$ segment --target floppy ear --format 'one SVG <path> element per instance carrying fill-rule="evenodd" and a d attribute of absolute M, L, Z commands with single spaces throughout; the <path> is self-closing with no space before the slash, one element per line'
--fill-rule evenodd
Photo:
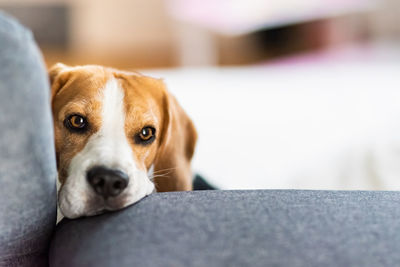
<path fill-rule="evenodd" d="M 193 155 L 197 138 L 197 133 L 191 120 L 184 111 L 177 101 L 165 88 L 165 92 L 163 102 L 164 122 L 160 140 L 159 149 L 154 164 L 154 170 L 155 176 L 162 175 L 154 180 L 156 184 L 157 191 L 161 192 L 168 191 L 183 191 L 192 190 L 192 175 L 190 163 Z"/>
<path fill-rule="evenodd" d="M 60 89 L 64 86 L 68 79 L 69 75 L 69 71 L 70 67 L 64 64 L 60 63 L 57 63 L 51 67 L 48 71 L 51 89 L 51 99 L 55 98 L 54 97 Z"/>

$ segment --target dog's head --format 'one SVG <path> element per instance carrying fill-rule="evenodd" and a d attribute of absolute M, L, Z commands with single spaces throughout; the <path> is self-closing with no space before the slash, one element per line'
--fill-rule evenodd
<path fill-rule="evenodd" d="M 120 71 L 99 66 L 85 66 L 71 67 L 58 63 L 49 70 L 55 135 L 56 155 L 60 182 L 59 205 L 64 217 L 73 218 L 98 214 L 106 210 L 116 210 L 136 202 L 154 191 L 191 190 L 190 161 L 192 157 L 196 140 L 196 132 L 191 121 L 173 97 L 167 91 L 162 81 L 135 73 Z"/>

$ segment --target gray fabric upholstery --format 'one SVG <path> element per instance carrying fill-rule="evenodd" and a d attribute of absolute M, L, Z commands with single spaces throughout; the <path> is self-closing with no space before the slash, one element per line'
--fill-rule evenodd
<path fill-rule="evenodd" d="M 46 266 L 48 246 L 51 234 L 55 226 L 56 212 L 56 168 L 53 144 L 52 124 L 49 101 L 49 88 L 47 74 L 41 56 L 29 31 L 24 28 L 13 19 L 0 12 L 0 179 L 0 266 Z"/>
<path fill-rule="evenodd" d="M 264 191 L 208 191 L 157 193 L 124 210 L 93 217 L 63 221 L 57 227 L 50 249 L 50 266 L 244 266 L 397 266 L 400 262 L 400 192 L 357 192 L 266 190 Z"/>

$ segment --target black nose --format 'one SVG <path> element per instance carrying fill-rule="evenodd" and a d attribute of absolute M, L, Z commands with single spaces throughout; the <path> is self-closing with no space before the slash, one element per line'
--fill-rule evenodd
<path fill-rule="evenodd" d="M 114 197 L 120 194 L 127 186 L 129 181 L 129 177 L 124 172 L 117 170 L 106 168 L 101 166 L 97 166 L 90 169 L 87 173 L 87 179 L 90 185 L 92 186 L 96 193 L 104 197 L 105 198 L 110 197 Z"/>

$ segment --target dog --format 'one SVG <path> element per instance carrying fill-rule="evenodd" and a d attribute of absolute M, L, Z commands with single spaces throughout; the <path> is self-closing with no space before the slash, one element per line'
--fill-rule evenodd
<path fill-rule="evenodd" d="M 96 65 L 77 66 L 73 67 L 58 63 L 49 69 L 49 76 L 51 87 L 51 102 L 54 126 L 56 156 L 60 188 L 58 192 L 59 207 L 63 215 L 68 218 L 96 215 L 108 211 L 121 209 L 136 202 L 155 191 L 187 191 L 192 189 L 192 175 L 190 163 L 194 153 L 197 136 L 196 130 L 193 123 L 174 97 L 167 90 L 163 80 L 148 77 L 139 73 L 124 71 Z"/>

